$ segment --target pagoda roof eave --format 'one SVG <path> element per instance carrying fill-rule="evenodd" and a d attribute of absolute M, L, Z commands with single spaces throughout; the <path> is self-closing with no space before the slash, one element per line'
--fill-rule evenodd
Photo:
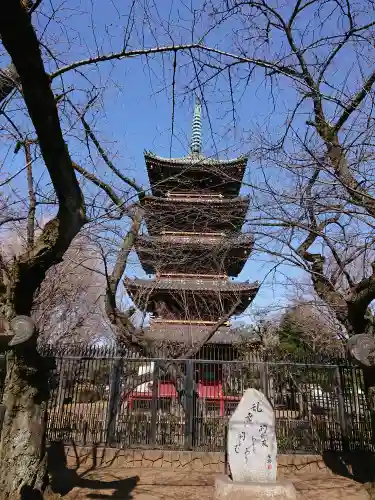
<path fill-rule="evenodd" d="M 151 162 L 156 162 L 167 166 L 176 167 L 180 166 L 183 167 L 189 166 L 191 168 L 198 168 L 196 169 L 212 166 L 230 166 L 241 165 L 246 166 L 248 160 L 248 156 L 242 155 L 233 159 L 229 160 L 221 160 L 213 158 L 200 155 L 191 154 L 184 157 L 178 158 L 167 158 L 158 156 L 153 153 L 147 150 L 144 154 L 146 165 Z"/>
<path fill-rule="evenodd" d="M 233 314 L 238 315 L 244 312 L 257 294 L 259 287 L 259 283 L 237 283 L 228 281 L 213 279 L 212 280 L 162 279 L 147 280 L 143 279 L 134 279 L 124 278 L 124 284 L 130 296 L 137 306 L 150 312 L 155 312 L 154 304 L 159 301 L 162 296 L 169 296 L 176 297 L 180 292 L 195 296 L 210 294 L 210 297 L 221 295 L 223 300 L 229 301 L 233 305 L 237 296 L 238 303 Z M 203 319 L 202 315 L 198 316 Z"/>
<path fill-rule="evenodd" d="M 260 284 L 257 282 L 250 283 L 246 282 L 236 282 L 219 279 L 200 279 L 198 274 L 196 279 L 171 279 L 162 278 L 149 280 L 150 279 L 132 278 L 124 277 L 124 283 L 127 289 L 133 289 L 134 291 L 138 289 L 161 291 L 168 291 L 173 290 L 197 292 L 218 292 L 239 293 L 243 294 L 250 293 L 255 295 L 259 291 Z"/>
<path fill-rule="evenodd" d="M 227 206 L 225 205 L 233 206 L 233 204 L 243 205 L 247 207 L 250 202 L 250 196 L 239 196 L 228 198 L 212 198 L 204 197 L 200 198 L 196 197 L 191 197 L 187 194 L 183 196 L 179 197 L 163 197 L 155 196 L 151 194 L 146 194 L 141 201 L 142 204 L 146 204 L 147 202 L 158 203 L 165 205 L 168 204 L 175 204 L 179 203 L 184 204 L 195 204 L 208 205 Z"/>
<path fill-rule="evenodd" d="M 143 330 L 144 335 L 148 340 L 157 341 L 164 343 L 176 343 L 183 344 L 187 347 L 200 343 L 205 336 L 211 331 L 213 325 L 198 325 L 175 322 L 171 323 L 159 321 L 157 322 L 151 321 L 150 325 Z M 236 329 L 223 326 L 222 325 L 208 341 L 207 344 L 240 344 L 244 342 L 243 336 L 238 333 Z"/>
<path fill-rule="evenodd" d="M 190 236 L 189 234 L 183 235 L 176 233 L 177 234 L 165 235 L 153 235 L 143 234 L 138 236 L 136 242 L 136 247 L 170 246 L 196 248 L 200 248 L 204 249 L 217 247 L 228 250 L 237 247 L 241 248 L 252 249 L 254 242 L 254 236 L 251 234 L 247 234 L 243 233 L 223 236 L 214 236 L 210 235 L 204 236 Z"/>

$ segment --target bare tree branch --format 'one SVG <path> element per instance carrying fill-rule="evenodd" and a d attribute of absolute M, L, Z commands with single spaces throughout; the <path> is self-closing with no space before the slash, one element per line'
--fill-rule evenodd
<path fill-rule="evenodd" d="M 85 211 L 83 199 L 62 134 L 54 97 L 43 65 L 38 42 L 27 12 L 18 2 L 7 0 L 3 6 L 0 22 L 0 33 L 4 46 L 11 56 L 21 81 L 25 101 L 37 133 L 41 151 L 59 202 L 58 216 L 47 224 L 32 250 L 20 256 L 15 265 L 14 271 L 17 278 L 11 290 L 15 312 L 19 314 L 30 314 L 34 292 L 38 288 L 50 266 L 59 261 L 73 238 L 78 232 L 85 222 Z"/>
<path fill-rule="evenodd" d="M 80 119 L 83 125 L 84 129 L 86 133 L 90 138 L 94 144 L 97 150 L 103 159 L 110 169 L 110 170 L 114 172 L 118 178 L 135 190 L 141 199 L 144 195 L 144 190 L 132 179 L 122 173 L 113 163 L 109 158 L 107 154 L 102 147 L 85 118 L 84 113 L 80 113 L 76 106 L 69 100 L 70 104 L 76 112 Z M 87 109 L 87 105 L 85 111 L 85 113 Z"/>
<path fill-rule="evenodd" d="M 161 47 L 145 48 L 134 50 L 127 50 L 125 49 L 121 51 L 81 60 L 67 65 L 50 74 L 50 78 L 53 79 L 67 72 L 80 67 L 116 59 L 131 58 L 141 55 L 145 55 L 149 56 L 155 54 L 169 52 L 183 51 L 186 50 L 202 48 L 201 44 L 189 44 L 183 45 L 162 46 Z"/>

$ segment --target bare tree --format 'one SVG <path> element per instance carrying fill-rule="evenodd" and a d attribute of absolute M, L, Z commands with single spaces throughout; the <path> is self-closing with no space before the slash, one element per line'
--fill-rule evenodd
<path fill-rule="evenodd" d="M 279 329 L 283 334 L 285 343 L 288 344 L 288 336 L 297 341 L 302 350 L 307 352 L 323 354 L 341 354 L 345 345 L 346 338 L 340 329 L 340 325 L 332 317 L 330 310 L 323 304 L 316 301 L 297 301 L 289 306 L 279 321 Z"/>
<path fill-rule="evenodd" d="M 71 241 L 85 223 L 85 208 L 82 194 L 75 176 L 70 157 L 62 136 L 55 100 L 44 69 L 36 36 L 27 14 L 22 6 L 16 2 L 8 2 L 4 7 L 0 23 L 0 31 L 3 44 L 12 58 L 22 83 L 24 98 L 37 133 L 42 154 L 53 184 L 59 204 L 58 215 L 46 225 L 40 236 L 36 241 L 33 249 L 23 254 L 4 270 L 7 280 L 3 286 L 1 305 L 3 314 L 10 317 L 10 313 L 30 315 L 34 294 L 42 282 L 49 267 L 59 261 L 67 249 Z M 6 408 L 1 439 L 1 472 L 2 490 L 5 495 L 19 491 L 21 484 L 33 488 L 40 489 L 45 481 L 46 467 L 39 467 L 45 460 L 43 446 L 43 405 L 48 394 L 46 365 L 37 352 L 34 338 L 34 345 L 14 349 L 8 358 L 8 365 L 4 396 L 4 401 Z M 21 439 L 23 450 L 22 454 L 11 444 Z"/>
<path fill-rule="evenodd" d="M 373 167 L 374 149 L 373 89 L 375 81 L 373 44 L 375 22 L 372 1 L 358 2 L 313 0 L 307 1 L 296 0 L 283 5 L 276 1 L 233 1 L 226 2 L 208 2 L 207 9 L 222 27 L 227 21 L 237 28 L 231 30 L 226 49 L 217 48 L 215 59 L 212 53 L 199 53 L 196 62 L 200 91 L 209 93 L 213 80 L 218 88 L 228 91 L 227 110 L 234 116 L 261 78 L 274 110 L 259 132 L 254 131 L 250 147 L 252 160 L 258 164 L 258 171 L 251 170 L 248 186 L 253 196 L 253 217 L 248 224 L 258 234 L 257 249 L 273 256 L 276 262 L 299 267 L 309 273 L 316 294 L 329 308 L 350 336 L 363 333 L 374 334 L 374 315 L 370 305 L 375 298 L 375 279 L 373 258 L 375 202 Z M 371 409 L 375 409 L 374 389 L 375 370 L 366 370 L 366 382 Z M 331 273 L 333 259 L 336 265 L 335 272 Z M 359 261 L 362 265 L 358 274 Z"/>
<path fill-rule="evenodd" d="M 88 237 L 81 233 L 72 243 L 60 264 L 50 269 L 39 291 L 34 300 L 33 315 L 40 334 L 39 341 L 50 346 L 58 345 L 64 342 L 71 343 L 75 342 L 84 343 L 89 345 L 99 341 L 108 343 L 113 341 L 113 333 L 107 320 L 104 309 L 104 293 L 106 282 L 99 255 Z"/>
<path fill-rule="evenodd" d="M 76 341 L 91 343 L 99 339 L 111 341 L 113 336 L 108 324 L 105 319 L 103 290 L 105 286 L 105 279 L 103 271 L 100 267 L 100 255 L 96 254 L 92 244 L 87 236 L 80 234 L 75 239 L 63 258 L 62 262 L 48 271 L 46 277 L 34 298 L 32 312 L 32 316 L 40 333 L 39 340 L 43 343 L 52 344 Z M 4 241 L 1 247 L 4 266 L 9 266 L 11 262 L 27 250 L 28 242 L 23 241 L 23 237 L 27 234 L 27 227 L 21 222 L 12 230 L 3 231 Z M 36 236 L 40 233 L 42 229 L 37 229 Z M 38 227 L 42 228 L 44 224 L 39 223 Z"/>
<path fill-rule="evenodd" d="M 373 122 L 372 117 L 372 92 L 375 76 L 367 58 L 371 58 L 374 22 L 365 15 L 374 6 L 371 1 L 359 4 L 344 2 L 294 2 L 285 9 L 278 7 L 277 2 L 239 2 L 235 0 L 231 2 L 211 2 L 210 7 L 218 22 L 224 22 L 229 18 L 243 28 L 236 31 L 231 42 L 237 51 L 217 51 L 217 68 L 208 68 L 203 58 L 199 63 L 203 73 L 212 79 L 222 72 L 240 65 L 249 66 L 251 73 L 262 68 L 265 72 L 265 79 L 270 88 L 281 92 L 283 80 L 289 81 L 294 90 L 283 130 L 277 140 L 263 134 L 263 145 L 258 150 L 264 161 L 271 162 L 286 170 L 288 164 L 293 191 L 289 197 L 279 198 L 279 205 L 283 205 L 287 220 L 300 217 L 295 206 L 302 198 L 311 233 L 297 251 L 317 278 L 323 257 L 308 251 L 314 241 L 328 225 L 337 223 L 337 211 L 341 216 L 348 212 L 357 218 L 361 215 L 364 225 L 374 215 L 371 171 Z M 352 296 L 344 308 L 358 308 L 358 325 L 351 325 L 350 329 L 357 332 L 366 330 L 364 314 L 373 297 L 373 290 L 367 279 L 362 285 L 358 283 L 351 287 Z M 330 195 L 329 203 L 323 208 L 314 206 L 315 212 L 311 214 L 312 192 L 325 186 L 324 195 Z M 337 78 L 332 74 L 339 62 L 345 60 L 344 54 L 353 62 L 348 69 L 344 64 L 345 78 Z M 326 300 L 335 294 L 323 280 L 319 284 L 319 295 Z M 335 31 L 332 37 L 325 32 L 333 17 L 335 21 Z M 235 74 L 230 72 L 233 84 L 241 85 Z M 299 121 L 301 116 L 305 117 L 305 128 Z M 201 77 L 203 87 L 209 78 Z M 336 295 L 336 303 L 342 299 Z M 369 68 L 366 76 L 364 68 Z M 363 294 L 366 287 L 366 300 Z M 354 78 L 348 79 L 354 73 Z"/>
<path fill-rule="evenodd" d="M 0 131 L 16 152 L 24 152 L 25 164 L 15 172 L 4 171 L 5 160 L 1 167 L 1 186 L 8 190 L 1 194 L 1 203 L 7 211 L 1 220 L 2 227 L 22 221 L 26 223 L 26 231 L 21 238 L 26 250 L 7 261 L 1 257 L 0 316 L 9 320 L 18 315 L 30 316 L 37 309 L 39 318 L 43 316 L 43 308 L 46 302 L 46 287 L 54 272 L 52 268 L 58 264 L 64 268 L 64 255 L 85 224 L 93 220 L 102 225 L 102 237 L 105 241 L 107 228 L 104 221 L 119 221 L 127 216 L 133 219 L 133 226 L 123 245 L 124 249 L 109 281 L 107 297 L 118 285 L 117 269 L 127 257 L 128 248 L 139 224 L 137 205 L 134 201 L 134 191 L 142 196 L 143 188 L 139 188 L 132 178 L 116 168 L 85 119 L 88 111 L 99 98 L 100 90 L 81 72 L 91 66 L 107 61 L 117 61 L 144 55 L 148 57 L 170 53 L 172 62 L 180 51 L 186 50 L 190 59 L 190 51 L 201 47 L 199 43 L 175 43 L 169 32 L 165 37 L 172 43 L 160 46 L 153 30 L 150 40 L 155 44 L 149 48 L 143 45 L 144 37 L 133 28 L 137 14 L 130 11 L 124 37 L 118 51 L 110 51 L 108 45 L 102 50 L 97 47 L 85 58 L 64 64 L 55 45 L 55 31 L 48 36 L 48 25 L 56 20 L 59 9 L 52 5 L 43 4 L 45 16 L 37 17 L 41 2 L 23 4 L 15 0 L 8 0 L 3 6 L 0 24 L 0 34 L 2 45 L 13 61 L 1 73 L 1 115 L 6 125 Z M 38 353 L 36 334 L 28 342 L 12 347 L 8 355 L 8 365 L 4 396 L 5 412 L 0 445 L 0 481 L 2 494 L 6 499 L 43 491 L 47 481 L 45 445 L 45 419 L 48 396 L 48 362 Z M 63 133 L 72 138 L 74 128 L 79 124 L 82 134 L 77 141 L 91 142 L 96 149 L 98 156 L 115 178 L 121 180 L 123 188 L 116 189 L 91 170 L 72 160 Z M 64 77 L 69 71 L 81 76 L 86 86 L 70 88 Z M 12 181 L 26 171 L 27 194 L 21 192 Z M 72 99 L 73 90 L 83 94 L 83 99 Z M 86 162 L 95 163 L 88 150 Z M 48 221 L 38 229 L 38 223 L 43 217 Z M 37 35 L 31 20 L 40 28 Z M 47 73 L 47 65 L 55 69 Z M 81 184 L 77 182 L 76 173 L 80 176 Z M 60 285 L 58 293 L 64 292 Z M 52 90 L 51 84 L 58 81 Z"/>

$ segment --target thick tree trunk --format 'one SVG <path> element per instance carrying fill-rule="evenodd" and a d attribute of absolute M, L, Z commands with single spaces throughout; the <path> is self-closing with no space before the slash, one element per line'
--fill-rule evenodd
<path fill-rule="evenodd" d="M 8 318 L 17 315 L 29 315 L 34 303 L 35 293 L 43 282 L 47 271 L 61 261 L 71 242 L 86 222 L 84 198 L 76 178 L 69 152 L 63 137 L 56 103 L 50 83 L 50 79 L 45 70 L 41 53 L 39 40 L 32 26 L 28 9 L 32 4 L 13 0 L 5 0 L 2 4 L 0 19 L 0 35 L 3 46 L 11 58 L 14 65 L 1 73 L 0 89 L 3 97 L 17 78 L 22 86 L 23 96 L 37 135 L 39 144 L 58 202 L 58 211 L 56 217 L 47 223 L 33 247 L 18 257 L 8 266 L 7 274 L 11 277 L 8 284 L 0 290 L 0 302 L 4 302 L 11 310 L 4 315 Z M 47 478 L 47 467 L 45 451 L 45 420 L 48 397 L 48 367 L 45 360 L 38 355 L 35 340 L 19 345 L 9 353 L 4 399 L 5 411 L 0 447 L 0 494 L 5 498 L 37 499 L 45 486 Z"/>
<path fill-rule="evenodd" d="M 48 394 L 48 367 L 45 360 L 38 353 L 35 345 L 29 346 L 8 353 L 8 364 L 4 395 L 5 413 L 1 438 L 0 451 L 0 499 L 41 498 L 48 481 L 45 437 Z"/>

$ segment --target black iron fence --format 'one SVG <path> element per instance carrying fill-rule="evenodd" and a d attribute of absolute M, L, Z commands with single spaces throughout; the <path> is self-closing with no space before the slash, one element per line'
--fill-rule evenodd
<path fill-rule="evenodd" d="M 319 363 L 270 359 L 254 355 L 240 361 L 226 361 L 195 359 L 138 358 L 129 352 L 119 356 L 111 351 L 93 350 L 83 353 L 76 349 L 57 356 L 49 409 L 48 438 L 54 440 L 74 441 L 78 445 L 104 445 L 125 448 L 155 448 L 224 451 L 228 421 L 246 389 L 253 386 L 265 393 L 273 405 L 275 412 L 279 452 L 319 453 L 325 450 L 371 449 L 371 425 L 365 396 L 362 370 L 345 360 L 321 359 Z"/>

